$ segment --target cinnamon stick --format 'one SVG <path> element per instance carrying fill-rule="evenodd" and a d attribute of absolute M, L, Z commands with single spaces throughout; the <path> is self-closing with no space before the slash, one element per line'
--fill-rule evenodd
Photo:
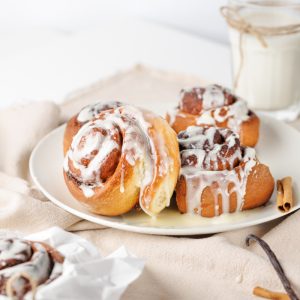
<path fill-rule="evenodd" d="M 278 209 L 282 212 L 287 212 L 293 207 L 294 203 L 293 193 L 292 188 L 292 178 L 289 176 L 277 181 L 277 205 Z"/>
<path fill-rule="evenodd" d="M 266 298 L 266 299 L 279 300 L 290 300 L 290 298 L 287 294 L 283 293 L 275 292 L 265 289 L 261 287 L 255 287 L 253 290 L 253 294 L 259 297 Z"/>

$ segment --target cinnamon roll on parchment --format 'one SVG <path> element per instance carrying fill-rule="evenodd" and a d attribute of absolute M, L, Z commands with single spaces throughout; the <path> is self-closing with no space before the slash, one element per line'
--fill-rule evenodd
<path fill-rule="evenodd" d="M 33 300 L 38 287 L 52 282 L 62 274 L 62 265 L 64 261 L 64 258 L 58 251 L 46 244 L 41 242 L 36 242 L 15 238 L 0 238 L 0 295 L 6 296 L 12 299 L 22 300 L 30 291 L 32 295 Z"/>
<path fill-rule="evenodd" d="M 248 109 L 245 101 L 235 95 L 228 89 L 215 84 L 204 87 L 195 87 L 191 89 L 183 89 L 180 94 L 180 101 L 178 106 L 173 111 L 169 111 L 165 117 L 174 130 L 178 133 L 190 126 L 213 126 L 223 128 L 228 128 L 239 134 L 241 145 L 253 147 L 257 144 L 259 136 L 259 119 L 255 113 Z"/>
<path fill-rule="evenodd" d="M 80 125 L 79 130 L 70 129 L 74 123 L 74 118 L 78 118 L 81 113 L 70 120 L 67 125 L 64 138 L 64 146 L 65 156 L 63 172 L 66 184 L 73 196 L 91 211 L 100 215 L 113 216 L 123 214 L 129 211 L 137 204 L 149 215 L 156 215 L 169 204 L 178 177 L 180 165 L 179 149 L 176 134 L 165 120 L 151 112 L 128 105 L 122 106 L 102 111 L 89 121 Z"/>
<path fill-rule="evenodd" d="M 255 154 L 255 149 L 241 146 L 240 141 L 237 134 L 226 128 L 204 127 L 191 126 L 178 134 L 178 140 L 180 145 L 181 155 L 181 170 L 176 189 L 176 199 L 179 210 L 183 213 L 190 213 L 206 217 L 212 217 L 227 213 L 255 208 L 264 204 L 270 199 L 274 188 L 274 180 L 267 166 L 259 162 Z"/>

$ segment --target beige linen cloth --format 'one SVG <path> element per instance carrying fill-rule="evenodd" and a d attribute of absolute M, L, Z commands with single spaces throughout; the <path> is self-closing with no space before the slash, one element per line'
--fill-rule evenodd
<path fill-rule="evenodd" d="M 258 285 L 272 290 L 283 291 L 282 285 L 263 251 L 256 245 L 246 248 L 244 242 L 246 234 L 253 233 L 263 237 L 276 253 L 295 289 L 300 296 L 300 211 L 284 219 L 258 226 L 208 237 L 177 237 L 155 236 L 132 233 L 103 227 L 80 219 L 58 208 L 44 197 L 30 182 L 28 171 L 29 154 L 40 138 L 70 117 L 84 105 L 95 101 L 116 99 L 130 103 L 139 104 L 149 101 L 174 101 L 174 106 L 178 98 L 178 91 L 183 87 L 201 83 L 198 78 L 152 70 L 139 66 L 127 72 L 120 73 L 113 77 L 70 95 L 64 104 L 60 106 L 50 102 L 36 103 L 13 107 L 0 112 L 0 228 L 29 233 L 35 232 L 55 225 L 78 234 L 94 243 L 103 254 L 107 254 L 124 244 L 132 253 L 146 260 L 146 267 L 141 277 L 127 289 L 123 299 L 256 299 L 252 294 L 252 288 Z"/>

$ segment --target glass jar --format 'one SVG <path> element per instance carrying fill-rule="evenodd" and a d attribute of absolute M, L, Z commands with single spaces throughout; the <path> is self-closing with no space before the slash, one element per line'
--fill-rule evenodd
<path fill-rule="evenodd" d="M 292 120 L 298 116 L 300 107 L 300 1 L 291 1 L 287 0 L 283 1 L 265 0 L 258 1 L 244 0 L 230 0 L 228 8 L 231 12 L 225 16 L 229 25 L 229 34 L 231 46 L 232 62 L 232 69 L 235 88 L 235 92 L 247 101 L 250 108 L 260 110 L 275 112 L 275 115 L 281 119 Z M 231 18 L 235 19 L 233 24 Z"/>

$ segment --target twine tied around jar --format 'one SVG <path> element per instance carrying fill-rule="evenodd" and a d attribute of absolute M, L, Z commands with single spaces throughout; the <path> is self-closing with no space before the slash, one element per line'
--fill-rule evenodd
<path fill-rule="evenodd" d="M 249 34 L 255 37 L 264 48 L 268 47 L 265 37 L 284 35 L 294 34 L 300 32 L 300 23 L 282 26 L 275 27 L 257 26 L 252 24 L 242 17 L 237 8 L 226 6 L 220 7 L 220 11 L 229 26 L 235 29 L 240 33 L 239 38 L 239 44 L 240 62 L 238 70 L 234 78 L 233 87 L 235 91 L 238 85 L 243 67 L 244 62 L 243 39 L 244 34 Z"/>

